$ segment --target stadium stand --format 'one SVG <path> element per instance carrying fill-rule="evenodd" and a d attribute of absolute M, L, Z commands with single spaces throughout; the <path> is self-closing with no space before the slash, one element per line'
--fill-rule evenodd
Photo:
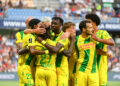
<path fill-rule="evenodd" d="M 5 11 L 6 15 L 5 19 L 11 20 L 9 19 L 16 20 L 14 19 L 19 20 L 25 20 L 28 16 L 32 16 L 36 18 L 41 19 L 46 16 L 52 17 L 54 16 L 58 16 L 62 17 L 66 20 L 70 20 L 73 21 L 78 20 L 82 20 L 80 19 L 85 17 L 84 16 L 88 13 L 94 12 L 101 17 L 102 21 L 105 22 L 119 22 L 120 19 L 118 18 L 114 18 L 120 14 L 115 13 L 115 10 L 112 8 L 106 7 L 102 7 L 100 4 L 96 3 L 96 4 L 93 2 L 88 2 L 88 3 L 83 0 L 80 2 L 79 2 L 76 0 L 74 0 L 76 1 L 72 3 L 67 1 L 70 1 L 68 0 L 63 1 L 65 2 L 61 2 L 62 0 L 58 1 L 60 0 L 26 0 L 26 2 L 28 6 L 28 8 L 37 7 L 39 9 L 27 9 L 27 8 L 23 9 L 19 8 L 15 8 L 15 4 L 16 0 L 12 0 L 11 2 L 13 2 L 14 6 L 9 8 Z M 3 0 L 3 3 L 5 3 L 5 0 Z"/>
<path fill-rule="evenodd" d="M 54 8 L 58 8 L 60 6 L 59 1 L 60 0 L 34 0 L 34 2 L 37 7 L 37 8 L 41 8 L 45 6 L 51 7 Z"/>

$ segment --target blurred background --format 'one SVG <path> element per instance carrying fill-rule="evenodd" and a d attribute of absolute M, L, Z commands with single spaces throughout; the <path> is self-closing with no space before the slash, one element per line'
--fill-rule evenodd
<path fill-rule="evenodd" d="M 18 60 L 18 56 L 16 51 L 15 40 L 15 33 L 21 30 L 24 30 L 25 28 L 25 20 L 30 16 L 32 16 L 41 20 L 45 17 L 47 16 L 51 18 L 54 16 L 58 16 L 63 18 L 65 22 L 70 21 L 74 22 L 76 24 L 76 28 L 77 34 L 80 34 L 80 32 L 78 28 L 78 26 L 81 20 L 83 20 L 85 15 L 88 13 L 96 13 L 101 19 L 101 26 L 100 24 L 99 29 L 103 29 L 108 31 L 114 40 L 116 45 L 114 47 L 110 46 L 108 46 L 108 51 L 112 53 L 114 57 L 113 59 L 109 60 L 108 61 L 108 86 L 120 86 L 120 39 L 120 0 L 0 0 L 0 86 L 18 86 L 18 77 L 16 72 L 17 68 Z"/>

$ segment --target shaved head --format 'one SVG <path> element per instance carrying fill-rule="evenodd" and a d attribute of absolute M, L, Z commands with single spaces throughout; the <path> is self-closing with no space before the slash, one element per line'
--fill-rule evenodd
<path fill-rule="evenodd" d="M 29 25 L 28 24 L 30 23 L 28 22 L 34 18 L 32 17 L 28 17 L 25 22 L 27 28 Z"/>

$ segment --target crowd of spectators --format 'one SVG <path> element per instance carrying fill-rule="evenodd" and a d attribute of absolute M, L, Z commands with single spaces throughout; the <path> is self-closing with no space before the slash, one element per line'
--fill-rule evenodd
<path fill-rule="evenodd" d="M 0 35 L 0 72 L 16 72 L 17 70 L 18 55 L 17 55 L 15 43 L 15 38 L 14 40 L 13 35 L 9 36 L 8 34 L 7 36 L 3 36 L 1 37 Z"/>
<path fill-rule="evenodd" d="M 60 16 L 63 15 L 61 13 L 64 12 L 66 17 L 69 18 L 73 17 L 74 16 L 78 18 L 80 17 L 84 17 L 84 15 L 86 15 L 88 13 L 95 13 L 101 17 L 99 18 L 105 19 L 103 20 L 113 17 L 120 17 L 120 13 L 118 14 L 116 14 L 114 9 L 112 8 L 114 7 L 109 7 L 107 6 L 105 7 L 100 4 L 94 1 L 97 1 L 95 0 L 92 1 L 88 0 L 60 0 L 61 6 L 58 10 L 55 11 L 60 13 L 57 14 Z"/>
<path fill-rule="evenodd" d="M 17 0 L 15 4 L 13 4 L 12 0 L 6 0 L 3 4 L 2 0 L 0 0 L 0 17 L 5 17 L 6 16 L 5 11 L 6 13 L 7 9 L 12 8 L 27 8 L 27 2 L 26 4 L 25 0 Z"/>
<path fill-rule="evenodd" d="M 3 15 L 3 8 L 2 1 L 0 1 L 0 17 L 4 16 Z"/>
<path fill-rule="evenodd" d="M 111 6 L 112 7 L 108 6 L 103 6 L 103 4 L 95 2 L 97 1 L 95 0 L 59 0 L 60 6 L 61 7 L 55 8 L 54 8 L 50 6 L 43 6 L 41 9 L 42 12 L 50 12 L 50 13 L 54 11 L 54 13 L 55 11 L 54 16 L 58 16 L 63 17 L 63 16 L 68 19 L 72 19 L 74 16 L 77 20 L 78 19 L 85 16 L 88 13 L 96 13 L 99 17 L 100 15 L 100 18 L 104 20 L 109 19 L 112 17 L 120 17 L 120 12 L 115 12 L 114 8 Z M 5 9 L 12 8 L 27 8 L 27 2 L 26 4 L 25 0 L 20 0 L 15 3 L 17 4 L 13 4 L 12 1 L 13 0 L 9 0 L 6 4 L 5 2 Z M 1 3 L 0 5 L 1 7 Z"/>
<path fill-rule="evenodd" d="M 14 3 L 13 4 L 12 0 L 6 0 L 8 1 L 4 2 L 4 6 L 7 8 L 27 8 L 27 2 L 26 4 L 25 0 L 18 0 Z"/>
<path fill-rule="evenodd" d="M 86 14 L 91 13 L 95 13 L 101 18 L 105 20 L 110 18 L 113 17 L 120 17 L 120 12 L 118 12 L 116 13 L 113 7 L 105 6 L 101 5 L 101 4 L 96 2 L 96 0 L 91 1 L 89 0 L 59 0 L 60 6 L 59 8 L 55 9 L 53 9 L 53 8 L 49 6 L 45 6 L 40 9 L 44 12 L 50 12 L 55 11 L 55 16 L 60 16 L 60 17 L 64 16 L 69 19 L 73 18 L 73 17 L 77 18 L 77 19 L 85 16 Z"/>
<path fill-rule="evenodd" d="M 114 47 L 113 46 L 109 46 L 108 49 L 108 51 L 112 53 L 113 57 L 113 59 L 108 59 L 108 71 L 119 72 L 120 72 L 120 48 L 118 46 Z"/>

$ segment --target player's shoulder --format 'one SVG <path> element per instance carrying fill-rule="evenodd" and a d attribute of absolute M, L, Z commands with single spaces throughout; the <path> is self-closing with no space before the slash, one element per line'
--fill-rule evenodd
<path fill-rule="evenodd" d="M 77 37 L 76 35 L 75 42 L 76 44 L 78 41 L 79 39 L 79 42 L 82 38 L 81 34 L 80 36 L 79 34 Z"/>
<path fill-rule="evenodd" d="M 35 38 L 37 36 L 34 34 L 26 34 L 26 37 L 31 37 Z"/>
<path fill-rule="evenodd" d="M 56 45 L 57 43 L 57 41 L 54 41 L 50 39 L 46 39 L 46 42 L 51 45 Z"/>
<path fill-rule="evenodd" d="M 98 30 L 96 34 L 99 36 L 102 35 L 108 34 L 107 30 Z"/>
<path fill-rule="evenodd" d="M 56 43 L 58 41 L 54 41 L 50 39 L 46 39 L 46 42 L 50 43 L 48 42 L 52 43 Z"/>
<path fill-rule="evenodd" d="M 81 38 L 81 35 L 77 35 L 76 38 L 77 39 Z"/>
<path fill-rule="evenodd" d="M 64 46 L 69 44 L 70 42 L 69 38 L 64 38 L 58 41 L 58 42 L 64 45 Z"/>
<path fill-rule="evenodd" d="M 18 36 L 16 35 L 20 35 L 20 32 L 17 32 L 15 35 Z"/>
<path fill-rule="evenodd" d="M 31 38 L 31 39 L 35 39 L 35 36 L 32 34 L 25 34 L 23 40 L 27 40 Z"/>
<path fill-rule="evenodd" d="M 78 40 L 82 40 L 86 39 L 81 36 L 83 35 L 78 35 L 78 37 L 77 35 L 75 39 L 78 41 Z"/>
<path fill-rule="evenodd" d="M 17 36 L 21 36 L 21 38 L 24 34 L 24 31 L 20 31 L 15 34 Z"/>
<path fill-rule="evenodd" d="M 23 33 L 24 33 L 24 30 L 18 32 Z"/>
<path fill-rule="evenodd" d="M 107 32 L 107 30 L 98 30 L 98 32 L 102 33 Z"/>
<path fill-rule="evenodd" d="M 24 34 L 24 30 L 17 33 L 21 34 L 19 35 L 23 35 Z"/>

